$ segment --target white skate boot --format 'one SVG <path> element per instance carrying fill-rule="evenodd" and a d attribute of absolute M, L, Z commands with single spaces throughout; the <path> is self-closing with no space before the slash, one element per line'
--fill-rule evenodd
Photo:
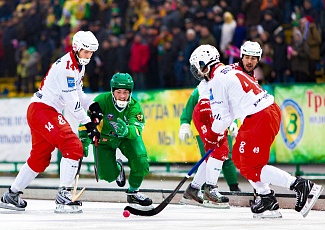
<path fill-rule="evenodd" d="M 1 198 L 0 207 L 1 208 L 9 209 L 14 210 L 21 211 L 25 211 L 25 207 L 27 206 L 27 202 L 25 200 L 21 199 L 20 194 L 24 194 L 22 192 L 18 192 L 16 193 L 12 192 L 10 188 L 5 192 Z"/>
<path fill-rule="evenodd" d="M 72 199 L 71 188 L 61 187 L 60 187 L 57 194 L 55 202 L 56 204 L 56 209 L 53 211 L 56 213 L 82 213 L 82 208 L 81 210 L 82 202 L 80 201 L 74 201 L 73 203 Z"/>

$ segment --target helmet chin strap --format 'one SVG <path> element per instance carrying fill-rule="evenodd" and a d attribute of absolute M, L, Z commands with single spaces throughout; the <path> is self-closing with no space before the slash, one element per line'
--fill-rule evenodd
<path fill-rule="evenodd" d="M 84 58 L 80 58 L 78 54 L 79 51 L 78 51 L 76 52 L 75 53 L 75 57 L 77 58 L 78 62 L 78 64 L 83 65 L 81 66 L 87 65 L 90 61 L 90 59 Z"/>
<path fill-rule="evenodd" d="M 220 65 L 224 65 L 222 63 L 218 62 L 219 63 L 215 63 L 207 67 L 208 69 L 209 70 L 205 73 L 203 73 L 203 76 L 206 81 L 210 81 L 212 79 L 211 74 L 213 74 L 214 70 L 218 68 Z"/>
<path fill-rule="evenodd" d="M 118 107 L 123 108 L 124 108 L 128 105 L 128 101 L 126 101 L 116 100 L 116 103 Z"/>
<path fill-rule="evenodd" d="M 205 81 L 208 81 L 206 82 L 210 81 L 210 78 L 209 77 L 205 75 L 204 77 Z"/>
<path fill-rule="evenodd" d="M 90 59 L 84 58 L 79 58 L 78 54 L 77 56 L 76 54 L 79 64 L 82 65 L 87 65 L 90 61 Z"/>
<path fill-rule="evenodd" d="M 203 77 L 207 82 L 211 80 L 210 73 L 211 75 L 210 68 L 211 67 L 208 67 L 208 71 L 205 73 L 202 72 L 202 75 Z"/>
<path fill-rule="evenodd" d="M 117 100 L 114 96 L 113 92 L 112 94 L 113 98 L 113 103 L 116 109 L 120 112 L 122 112 L 127 106 L 130 103 L 131 93 L 128 100 L 126 101 Z"/>
<path fill-rule="evenodd" d="M 208 81 L 210 80 L 209 73 L 210 75 L 210 67 L 208 66 L 206 66 L 202 69 L 204 70 L 199 70 L 199 72 L 207 82 Z M 206 70 L 206 72 L 201 72 L 205 70 Z"/>
<path fill-rule="evenodd" d="M 216 60 L 212 60 L 206 64 L 202 70 L 200 70 L 201 73 L 203 77 L 206 81 L 210 81 L 211 80 L 211 76 L 210 76 L 212 72 L 211 70 L 213 70 L 215 68 L 216 64 L 220 63 L 220 62 Z M 204 71 L 206 72 L 203 72 Z"/>

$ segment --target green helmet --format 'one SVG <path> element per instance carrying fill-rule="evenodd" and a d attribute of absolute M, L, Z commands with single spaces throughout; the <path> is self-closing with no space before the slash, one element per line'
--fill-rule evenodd
<path fill-rule="evenodd" d="M 117 73 L 113 75 L 113 76 L 110 83 L 112 96 L 113 96 L 114 104 L 115 108 L 120 112 L 124 110 L 131 101 L 132 89 L 133 91 L 134 83 L 132 77 L 127 73 Z M 126 101 L 118 100 L 114 95 L 114 90 L 116 90 L 117 89 L 125 89 L 130 91 L 130 93 L 129 97 Z"/>
<path fill-rule="evenodd" d="M 127 73 L 115 73 L 112 78 L 110 84 L 112 93 L 115 89 L 127 89 L 131 91 L 129 92 L 132 92 L 134 85 L 134 83 L 132 77 Z"/>

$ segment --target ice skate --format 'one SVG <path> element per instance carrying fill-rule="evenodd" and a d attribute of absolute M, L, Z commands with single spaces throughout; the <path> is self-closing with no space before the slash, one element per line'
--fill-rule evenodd
<path fill-rule="evenodd" d="M 185 204 L 201 206 L 203 205 L 203 195 L 200 189 L 193 188 L 190 183 L 185 191 L 181 200 L 180 199 L 180 204 Z"/>
<path fill-rule="evenodd" d="M 290 186 L 290 189 L 296 192 L 296 200 L 295 209 L 298 213 L 299 211 L 303 217 L 307 216 L 309 212 L 315 204 L 318 198 L 322 192 L 324 188 L 320 185 L 315 184 L 312 182 L 308 180 L 304 179 L 300 177 L 297 177 L 296 181 Z M 309 195 L 313 195 L 310 201 L 308 203 L 308 197 Z"/>
<path fill-rule="evenodd" d="M 274 190 L 271 190 L 271 193 L 264 195 L 258 195 L 255 200 L 252 204 L 251 206 L 251 210 L 254 214 L 253 217 L 256 218 L 282 218 L 282 214 L 279 211 L 279 205 L 274 194 Z"/>
<path fill-rule="evenodd" d="M 72 199 L 71 188 L 60 187 L 57 194 L 55 202 L 56 204 L 56 209 L 53 211 L 56 213 L 82 213 L 82 208 L 81 210 L 82 202 L 80 201 L 74 201 L 73 203 Z"/>
<path fill-rule="evenodd" d="M 138 191 L 130 192 L 127 189 L 127 201 L 131 207 L 133 207 L 140 210 L 149 210 L 154 208 L 152 205 L 152 200 L 143 194 Z"/>
<path fill-rule="evenodd" d="M 27 206 L 27 202 L 25 200 L 21 199 L 20 194 L 24 194 L 20 191 L 16 193 L 11 191 L 10 187 L 8 190 L 8 191 L 5 192 L 1 198 L 0 207 L 1 208 L 13 210 L 20 211 L 25 211 L 25 207 Z"/>
<path fill-rule="evenodd" d="M 217 188 L 219 188 L 215 185 L 210 185 L 206 184 L 204 187 L 204 191 L 203 195 L 204 201 L 203 203 L 204 207 L 213 208 L 225 209 L 229 209 L 230 208 L 229 203 L 229 198 L 220 194 Z"/>
<path fill-rule="evenodd" d="M 249 205 L 252 206 L 255 202 L 256 199 L 258 195 L 257 194 L 256 189 L 254 189 L 253 192 L 253 199 L 251 200 L 249 200 Z"/>
<path fill-rule="evenodd" d="M 116 162 L 120 165 L 121 169 L 120 173 L 117 178 L 116 181 L 117 185 L 120 187 L 124 187 L 126 182 L 125 172 L 124 170 L 123 163 L 121 159 L 117 159 Z"/>

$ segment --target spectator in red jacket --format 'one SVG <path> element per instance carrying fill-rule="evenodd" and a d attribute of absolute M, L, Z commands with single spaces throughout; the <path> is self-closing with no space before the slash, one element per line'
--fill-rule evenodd
<path fill-rule="evenodd" d="M 149 45 L 144 40 L 140 34 L 136 34 L 134 37 L 131 47 L 129 65 L 135 84 L 136 87 L 137 85 L 137 89 L 142 90 L 146 88 L 145 81 L 145 73 L 147 72 L 148 68 L 148 63 L 150 55 Z"/>

